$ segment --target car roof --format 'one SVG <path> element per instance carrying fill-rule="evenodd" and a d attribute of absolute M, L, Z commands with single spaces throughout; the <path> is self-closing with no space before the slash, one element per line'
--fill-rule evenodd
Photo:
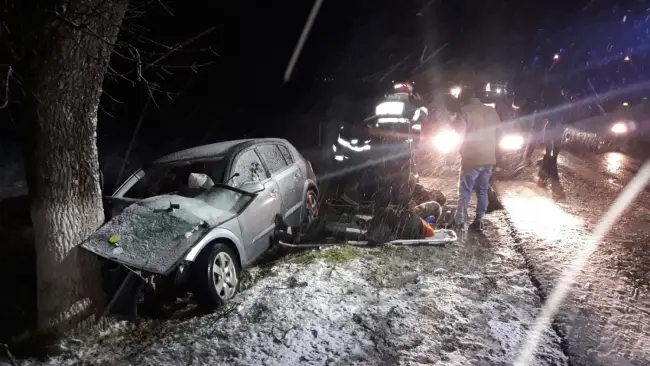
<path fill-rule="evenodd" d="M 198 146 L 191 148 L 175 152 L 164 156 L 154 161 L 152 165 L 164 164 L 174 162 L 208 158 L 220 156 L 233 155 L 251 146 L 263 143 L 275 142 L 276 143 L 290 144 L 287 140 L 276 138 L 260 138 L 256 139 L 243 139 L 226 141 L 205 145 Z"/>

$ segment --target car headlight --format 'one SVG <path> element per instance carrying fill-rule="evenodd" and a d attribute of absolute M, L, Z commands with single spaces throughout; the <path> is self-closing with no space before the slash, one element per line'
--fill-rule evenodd
<path fill-rule="evenodd" d="M 390 101 L 388 102 L 383 102 L 376 106 L 375 115 L 402 115 L 404 108 L 404 103 L 396 101 Z"/>
<path fill-rule="evenodd" d="M 627 133 L 628 131 L 628 127 L 626 123 L 622 122 L 618 122 L 613 125 L 612 124 L 611 130 L 613 133 L 618 135 Z"/>
<path fill-rule="evenodd" d="M 504 150 L 508 150 L 509 151 L 521 149 L 524 145 L 525 142 L 524 139 L 521 135 L 507 135 L 502 137 L 499 143 L 499 147 Z"/>
<path fill-rule="evenodd" d="M 356 144 L 358 143 L 358 139 L 353 139 L 350 141 L 348 141 L 344 139 L 339 135 L 338 139 L 337 140 L 338 144 L 343 147 L 356 152 L 367 151 L 371 149 L 371 147 L 367 142 L 362 146 L 357 146 Z"/>
<path fill-rule="evenodd" d="M 410 123 L 410 121 L 408 118 L 396 117 L 382 117 L 377 119 L 377 124 L 390 123 Z"/>
<path fill-rule="evenodd" d="M 455 131 L 451 130 L 443 130 L 436 135 L 433 140 L 433 145 L 436 149 L 442 153 L 447 153 L 455 149 L 460 145 L 461 139 L 459 135 Z"/>

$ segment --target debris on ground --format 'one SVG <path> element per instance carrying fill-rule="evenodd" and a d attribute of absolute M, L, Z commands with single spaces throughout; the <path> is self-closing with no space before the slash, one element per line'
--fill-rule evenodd
<path fill-rule="evenodd" d="M 338 247 L 300 253 L 281 260 L 273 266 L 259 266 L 250 270 L 241 293 L 216 313 L 191 318 L 164 321 L 144 320 L 137 323 L 118 323 L 106 331 L 60 342 L 57 353 L 46 364 L 66 365 L 90 363 L 97 365 L 226 364 L 234 365 L 343 364 L 393 364 L 397 363 L 469 365 L 474 364 L 503 364 L 512 362 L 527 330 L 533 322 L 540 304 L 521 259 L 508 242 L 491 247 L 489 237 L 468 237 L 466 241 L 441 248 L 433 247 L 412 248 L 388 246 L 376 248 Z M 544 336 L 534 365 L 567 365 L 556 334 L 549 330 Z M 24 361 L 23 365 L 37 365 L 38 361 Z"/>

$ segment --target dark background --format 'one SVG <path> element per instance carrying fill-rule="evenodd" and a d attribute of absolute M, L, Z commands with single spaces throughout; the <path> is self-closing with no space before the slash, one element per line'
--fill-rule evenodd
<path fill-rule="evenodd" d="M 283 83 L 283 75 L 313 3 L 309 1 L 266 2 L 258 1 L 219 2 L 193 2 L 171 0 L 162 2 L 133 1 L 106 82 L 100 110 L 99 129 L 100 163 L 109 181 L 117 176 L 138 122 L 142 120 L 126 169 L 127 173 L 143 162 L 165 153 L 195 145 L 236 138 L 263 136 L 287 137 L 302 150 L 318 145 L 318 125 L 326 119 L 351 117 L 358 101 L 368 96 L 382 93 L 392 79 L 411 77 L 422 95 L 446 80 L 474 77 L 513 80 L 524 70 L 534 66 L 546 70 L 552 65 L 552 54 L 562 52 L 563 62 L 553 66 L 554 77 L 575 90 L 585 90 L 585 77 L 590 76 L 601 92 L 645 79 L 645 56 L 648 42 L 647 1 L 583 0 L 561 1 L 499 0 L 325 0 L 289 83 Z M 0 160 L 6 165 L 20 154 L 18 128 L 5 111 L 1 118 Z M 332 112 L 331 104 L 334 99 L 347 101 L 346 107 Z M 143 72 L 139 77 L 133 47 L 138 48 Z M 634 62 L 621 65 L 621 57 L 633 54 Z M 437 56 L 428 57 L 443 46 Z M 202 37 L 192 39 L 208 29 Z"/>

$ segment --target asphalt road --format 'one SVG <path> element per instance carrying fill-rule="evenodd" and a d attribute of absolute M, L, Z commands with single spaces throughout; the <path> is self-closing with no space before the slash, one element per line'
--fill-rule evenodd
<path fill-rule="evenodd" d="M 502 180 L 495 183 L 504 206 L 506 220 L 501 220 L 502 213 L 487 214 L 488 232 L 502 232 L 501 245 L 515 245 L 522 256 L 542 301 L 549 295 L 562 276 L 567 274 L 576 281 L 559 310 L 552 328 L 563 338 L 564 349 L 574 365 L 650 365 L 650 297 L 647 292 L 650 285 L 650 194 L 647 190 L 640 195 L 601 243 L 584 268 L 573 269 L 571 264 L 581 253 L 588 241 L 590 233 L 627 183 L 634 177 L 642 162 L 619 153 L 580 156 L 563 151 L 559 159 L 561 183 L 543 188 L 535 186 L 537 167 L 526 168 L 515 180 Z M 437 168 L 422 181 L 427 185 L 444 188 L 452 202 L 455 198 L 456 171 Z M 420 167 L 427 168 L 427 162 L 421 163 Z M 534 160 L 542 158 L 538 152 Z"/>
<path fill-rule="evenodd" d="M 650 236 L 650 194 L 646 191 L 640 195 L 601 243 L 583 269 L 571 269 L 570 265 L 587 243 L 591 231 L 624 187 L 634 176 L 642 163 L 620 153 L 580 156 L 565 152 L 560 155 L 559 164 L 562 184 L 544 189 L 535 186 L 535 169 L 526 170 L 516 181 L 496 183 L 509 218 L 513 236 L 519 239 L 522 253 L 529 264 L 531 274 L 538 283 L 542 293 L 548 294 L 558 282 L 558 278 L 568 270 L 576 281 L 557 317 L 558 329 L 566 340 L 571 358 L 576 364 L 605 365 L 619 364 L 650 365 L 650 297 L 647 290 L 650 285 L 650 252 L 647 248 Z"/>

